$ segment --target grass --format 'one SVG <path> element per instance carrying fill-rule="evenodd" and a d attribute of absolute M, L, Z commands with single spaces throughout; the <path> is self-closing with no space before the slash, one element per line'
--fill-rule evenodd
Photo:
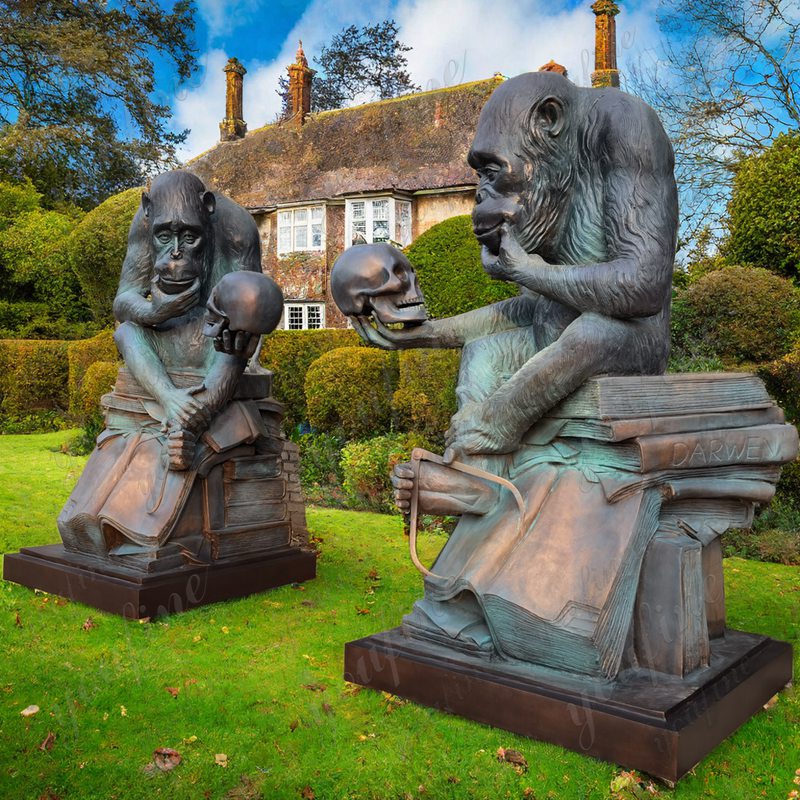
<path fill-rule="evenodd" d="M 344 642 L 396 625 L 421 591 L 420 579 L 409 562 L 399 517 L 311 508 L 308 520 L 321 548 L 317 579 L 300 588 L 285 587 L 237 601 L 222 603 L 150 623 L 133 622 L 0 581 L 0 799 L 219 798 L 250 800 L 257 798 L 519 798 L 552 799 L 652 797 L 612 787 L 625 783 L 615 766 L 344 683 L 341 677 Z M 792 688 L 720 746 L 673 790 L 656 786 L 659 798 L 787 799 L 800 763 L 800 699 Z M 64 433 L 0 438 L 0 543 L 3 551 L 58 541 L 54 520 L 85 460 L 54 452 Z M 797 652 L 800 623 L 800 569 L 728 558 L 726 565 L 731 625 L 793 641 Z M 172 747 L 182 754 L 182 763 L 171 772 L 150 774 L 145 768 L 157 747 Z M 517 749 L 529 763 L 526 773 L 496 759 L 498 747 Z M 421 545 L 430 557 L 444 541 L 430 535 Z M 42 709 L 25 719 L 19 711 L 34 703 Z M 50 733 L 55 734 L 51 749 L 39 749 Z M 216 764 L 217 754 L 227 755 L 227 767 Z"/>

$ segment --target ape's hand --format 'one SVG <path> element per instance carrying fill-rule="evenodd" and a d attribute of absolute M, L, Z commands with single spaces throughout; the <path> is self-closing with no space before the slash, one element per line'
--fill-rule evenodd
<path fill-rule="evenodd" d="M 157 325 L 169 319 L 181 316 L 197 305 L 200 294 L 201 282 L 199 278 L 195 280 L 191 286 L 183 292 L 173 295 L 164 293 L 159 287 L 155 277 L 151 283 L 150 292 L 151 298 L 150 311 L 144 324 Z"/>
<path fill-rule="evenodd" d="M 484 269 L 489 276 L 496 279 L 511 282 L 521 282 L 525 275 L 537 267 L 547 266 L 547 262 L 536 254 L 530 254 L 525 251 L 505 222 L 500 228 L 500 242 L 498 254 L 494 255 L 484 244 L 482 248 L 481 256 Z"/>
<path fill-rule="evenodd" d="M 402 513 L 409 513 L 411 504 L 412 493 L 414 488 L 415 474 L 415 470 L 411 463 L 400 463 L 395 466 L 391 477 L 391 481 L 394 488 L 394 496 L 395 504 Z"/>
<path fill-rule="evenodd" d="M 200 386 L 187 389 L 176 388 L 161 400 L 165 415 L 165 425 L 170 428 L 177 427 L 195 432 L 201 431 L 208 426 L 211 416 L 210 408 L 196 395 L 206 390 L 204 386 Z"/>
<path fill-rule="evenodd" d="M 253 335 L 246 331 L 232 331 L 226 328 L 213 340 L 214 346 L 216 351 L 244 359 L 248 359 L 254 352 L 258 337 Z"/>
<path fill-rule="evenodd" d="M 390 329 L 376 318 L 374 327 L 370 324 L 370 319 L 365 316 L 351 316 L 349 318 L 354 328 L 365 342 L 382 349 L 391 350 L 424 347 L 439 347 L 440 338 L 431 322 L 426 321 L 416 325 L 394 329 Z"/>

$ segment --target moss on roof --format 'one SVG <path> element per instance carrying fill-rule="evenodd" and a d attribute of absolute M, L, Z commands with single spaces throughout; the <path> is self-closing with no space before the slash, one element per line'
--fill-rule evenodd
<path fill-rule="evenodd" d="M 474 174 L 465 161 L 481 108 L 502 79 L 496 78 L 380 101 L 356 107 L 310 115 L 301 128 L 290 122 L 269 125 L 248 133 L 244 139 L 220 143 L 188 164 L 188 168 L 208 183 L 247 207 L 264 207 L 283 203 L 334 197 L 351 193 L 390 190 L 411 191 L 475 184 Z"/>

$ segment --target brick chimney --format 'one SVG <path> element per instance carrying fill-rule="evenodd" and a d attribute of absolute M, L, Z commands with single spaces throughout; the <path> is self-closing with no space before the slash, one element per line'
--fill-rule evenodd
<path fill-rule="evenodd" d="M 311 108 L 311 87 L 314 70 L 310 69 L 300 40 L 295 62 L 287 68 L 289 76 L 290 110 L 290 119 L 300 125 L 304 123 L 305 119 Z"/>
<path fill-rule="evenodd" d="M 563 65 L 559 64 L 552 59 L 540 67 L 538 71 L 549 72 L 554 72 L 568 78 L 568 73 L 566 68 Z"/>
<path fill-rule="evenodd" d="M 243 118 L 243 77 L 247 71 L 236 58 L 230 58 L 224 70 L 226 74 L 226 110 L 225 117 L 220 124 L 220 140 L 225 142 L 245 137 L 247 126 Z"/>
<path fill-rule="evenodd" d="M 595 70 L 591 76 L 592 86 L 596 88 L 613 87 L 619 88 L 619 71 L 617 67 L 616 50 L 616 28 L 615 17 L 619 12 L 619 8 L 613 0 L 597 0 L 591 7 L 596 16 L 595 25 Z"/>

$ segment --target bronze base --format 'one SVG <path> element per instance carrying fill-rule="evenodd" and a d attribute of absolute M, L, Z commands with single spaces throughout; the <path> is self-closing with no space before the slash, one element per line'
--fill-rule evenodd
<path fill-rule="evenodd" d="M 182 612 L 194 607 L 229 599 L 241 597 L 286 584 L 314 579 L 316 572 L 315 554 L 296 548 L 286 548 L 226 563 L 219 561 L 207 566 L 182 566 L 169 571 L 151 575 L 144 575 L 116 568 L 67 551 L 59 544 L 28 548 L 4 556 L 4 578 L 28 587 L 59 595 L 129 619 L 138 619 Z"/>
<path fill-rule="evenodd" d="M 792 649 L 789 644 L 757 635 L 728 630 L 723 638 L 712 641 L 712 663 L 708 669 L 695 671 L 684 680 L 645 670 L 627 670 L 613 684 L 572 676 L 520 664 L 488 659 L 407 637 L 398 628 L 345 644 L 345 679 L 370 688 L 390 692 L 432 707 L 645 772 L 674 784 L 731 733 L 760 710 L 765 703 L 792 679 Z"/>

